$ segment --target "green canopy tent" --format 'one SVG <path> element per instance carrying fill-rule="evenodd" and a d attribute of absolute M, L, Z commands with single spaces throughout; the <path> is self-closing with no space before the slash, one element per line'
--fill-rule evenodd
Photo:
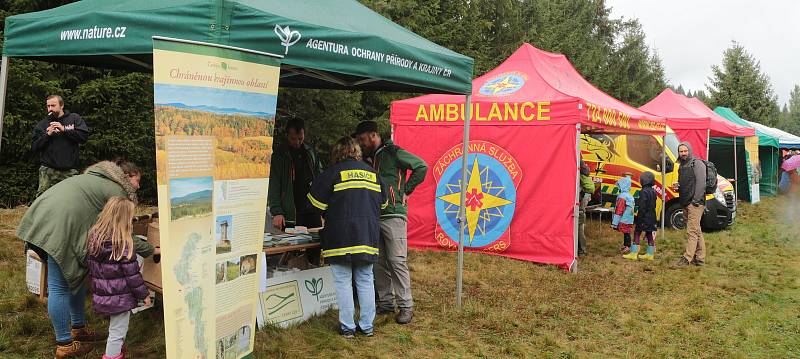
<path fill-rule="evenodd" d="M 280 85 L 286 87 L 432 93 L 465 94 L 465 108 L 469 109 L 474 60 L 435 44 L 394 23 L 353 0 L 263 1 L 259 0 L 84 0 L 51 9 L 8 17 L 5 23 L 5 39 L 0 74 L 0 146 L 2 142 L 2 126 L 9 59 L 16 58 L 147 72 L 152 70 L 152 37 L 157 36 L 203 42 L 256 51 L 283 55 Z M 464 121 L 464 163 L 467 158 L 469 121 Z M 463 175 L 466 178 L 466 162 Z"/>
<path fill-rule="evenodd" d="M 152 39 L 153 35 L 219 44 L 276 54 L 284 55 L 281 86 L 294 87 L 466 94 L 470 93 L 473 59 L 437 45 L 390 21 L 357 2 L 348 0 L 262 1 L 256 0 L 84 0 L 52 9 L 8 17 L 6 21 L 3 55 L 90 66 L 148 71 L 152 62 Z"/>
<path fill-rule="evenodd" d="M 744 138 L 737 138 L 735 146 L 732 138 L 711 138 L 709 158 L 717 165 L 720 173 L 724 176 L 732 176 L 735 171 L 747 174 L 747 185 L 742 185 L 739 189 L 739 195 L 741 199 L 751 201 L 753 196 L 750 192 L 750 185 L 755 182 L 758 175 L 759 192 L 760 196 L 773 196 L 777 194 L 777 169 L 780 152 L 778 139 L 756 129 L 756 135 L 758 139 L 758 156 L 759 168 L 752 168 L 752 163 L 756 160 L 750 158 L 750 154 L 745 151 Z M 714 111 L 727 120 L 736 124 L 747 127 L 753 127 L 729 108 L 723 107 L 717 107 Z M 732 148 L 736 148 L 738 161 L 738 168 L 734 171 L 733 164 L 727 160 Z M 722 158 L 726 161 L 715 161 L 715 158 Z"/>

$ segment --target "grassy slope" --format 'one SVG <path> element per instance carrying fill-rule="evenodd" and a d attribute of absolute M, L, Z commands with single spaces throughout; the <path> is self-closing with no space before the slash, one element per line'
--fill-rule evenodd
<path fill-rule="evenodd" d="M 416 306 L 414 323 L 400 327 L 389 316 L 376 319 L 376 337 L 347 341 L 335 335 L 336 315 L 332 313 L 287 330 L 269 328 L 256 334 L 256 358 L 360 357 L 375 358 L 482 357 L 680 357 L 773 358 L 800 357 L 800 229 L 784 218 L 785 199 L 768 199 L 756 206 L 742 205 L 737 224 L 731 230 L 706 235 L 709 254 L 706 267 L 677 269 L 670 267 L 684 247 L 685 233 L 669 232 L 667 240 L 659 243 L 654 263 L 626 261 L 616 254 L 621 235 L 591 221 L 587 225 L 591 255 L 581 261 L 579 274 L 568 274 L 550 267 L 490 256 L 469 254 L 465 255 L 464 310 L 453 310 L 454 255 L 446 253 L 411 252 L 410 258 Z M 24 210 L 0 210 L 0 354 L 4 357 L 51 357 L 52 334 L 45 308 L 25 292 L 21 243 L 12 234 Z M 127 343 L 134 357 L 163 357 L 163 323 L 158 309 L 133 316 Z M 105 326 L 105 319 L 90 315 L 91 322 L 100 327 Z"/>

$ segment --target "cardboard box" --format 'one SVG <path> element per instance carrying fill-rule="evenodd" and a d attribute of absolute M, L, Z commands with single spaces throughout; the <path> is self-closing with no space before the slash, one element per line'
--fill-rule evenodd
<path fill-rule="evenodd" d="M 142 271 L 144 280 L 150 288 L 158 292 L 162 292 L 162 287 L 161 264 L 154 261 L 154 256 L 150 256 L 149 258 L 145 258 Z M 147 242 L 156 247 L 160 246 L 159 224 L 157 219 L 155 219 L 147 225 Z"/>
<path fill-rule="evenodd" d="M 154 213 L 156 214 L 142 215 L 134 217 L 133 222 L 133 234 L 136 235 L 147 236 L 148 232 L 148 228 L 149 224 L 155 221 L 159 221 L 157 217 L 158 213 Z"/>
<path fill-rule="evenodd" d="M 26 284 L 29 291 L 38 296 L 40 300 L 45 300 L 47 296 L 47 268 L 46 264 L 42 262 L 41 258 L 32 250 L 28 250 L 26 254 Z"/>

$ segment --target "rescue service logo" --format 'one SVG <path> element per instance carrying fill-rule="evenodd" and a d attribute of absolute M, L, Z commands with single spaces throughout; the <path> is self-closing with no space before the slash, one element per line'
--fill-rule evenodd
<path fill-rule="evenodd" d="M 515 72 L 508 72 L 502 73 L 491 78 L 480 87 L 479 92 L 481 95 L 490 96 L 504 96 L 512 94 L 516 92 L 523 87 L 527 79 L 527 75 L 523 73 L 514 71 Z"/>
<path fill-rule="evenodd" d="M 489 142 L 476 140 L 470 142 L 468 159 L 468 179 L 465 204 L 466 214 L 465 247 L 494 252 L 503 252 L 511 245 L 510 234 L 510 227 L 514 214 L 518 187 L 522 177 L 520 166 L 510 153 L 498 145 Z M 457 219 L 460 210 L 462 161 L 462 145 L 457 145 L 444 153 L 436 163 L 434 170 L 434 177 L 437 182 L 435 208 L 437 219 L 435 238 L 439 246 L 451 249 L 457 248 L 460 226 Z"/>
<path fill-rule="evenodd" d="M 285 51 L 284 55 L 288 54 L 289 47 L 295 44 L 300 40 L 302 36 L 299 31 L 295 31 L 291 30 L 289 26 L 282 27 L 279 25 L 275 25 L 274 31 L 278 37 L 281 41 L 281 45 L 285 47 Z"/>

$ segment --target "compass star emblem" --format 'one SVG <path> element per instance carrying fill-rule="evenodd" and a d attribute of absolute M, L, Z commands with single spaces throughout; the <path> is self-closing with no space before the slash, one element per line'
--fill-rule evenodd
<path fill-rule="evenodd" d="M 524 86 L 526 79 L 525 75 L 517 72 L 513 72 L 509 73 L 503 73 L 484 83 L 484 84 L 479 90 L 480 94 L 488 96 L 502 96 L 511 94 L 519 90 Z"/>
<path fill-rule="evenodd" d="M 485 88 L 490 89 L 494 95 L 495 94 L 504 90 L 513 88 L 517 86 L 517 84 L 512 82 L 513 81 L 510 76 L 506 76 L 500 81 L 486 86 Z"/>
<path fill-rule="evenodd" d="M 478 159 L 476 156 L 473 162 L 466 193 L 466 200 L 465 204 L 466 212 L 467 225 L 469 233 L 469 242 L 471 246 L 480 219 L 486 220 L 491 217 L 487 212 L 491 209 L 504 206 L 513 203 L 513 202 L 504 198 L 491 194 L 483 189 L 490 184 L 482 182 L 481 177 L 481 173 L 478 163 Z M 458 207 L 460 206 L 461 192 L 455 192 L 437 197 L 441 200 Z"/>

